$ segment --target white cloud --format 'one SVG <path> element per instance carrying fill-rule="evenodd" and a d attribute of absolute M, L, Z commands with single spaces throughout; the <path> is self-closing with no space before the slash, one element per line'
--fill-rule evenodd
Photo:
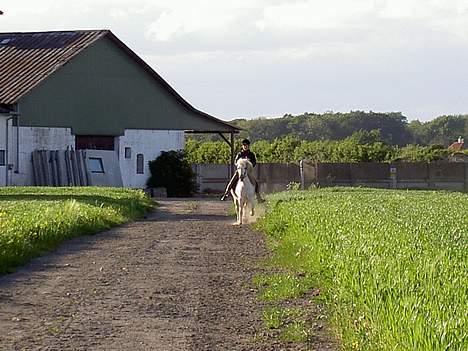
<path fill-rule="evenodd" d="M 193 9 L 183 7 L 176 9 L 165 10 L 156 21 L 148 26 L 147 35 L 151 38 L 162 41 L 166 41 L 179 34 L 185 34 L 203 31 L 216 30 L 226 30 L 229 26 L 230 22 L 235 18 L 234 14 L 219 7 L 213 6 L 202 6 Z"/>
<path fill-rule="evenodd" d="M 387 0 L 384 5 L 380 7 L 377 16 L 384 21 L 390 21 L 386 26 L 390 26 L 391 21 L 397 21 L 399 27 L 403 29 L 401 32 L 405 36 L 404 27 L 419 27 L 421 35 L 426 31 L 427 35 L 437 36 L 440 42 L 450 42 L 456 40 L 468 41 L 468 0 L 429 0 L 425 1 L 419 0 Z M 411 39 L 412 32 L 405 40 Z M 420 37 L 419 39 L 428 39 Z"/>
<path fill-rule="evenodd" d="M 158 18 L 149 25 L 146 32 L 147 37 L 162 41 L 168 41 L 180 35 L 195 33 L 204 33 L 234 30 L 232 26 L 238 18 L 250 11 L 263 7 L 266 0 L 226 0 L 222 1 L 202 0 L 191 0 L 189 5 L 185 0 L 164 0 L 157 3 L 157 7 L 161 12 Z"/>
<path fill-rule="evenodd" d="M 344 27 L 350 21 L 355 21 L 361 17 L 372 13 L 375 7 L 375 0 L 355 0 L 351 1 L 345 0 L 331 0 L 325 1 L 304 1 L 297 3 L 291 3 L 273 6 L 269 6 L 264 9 L 263 17 L 256 24 L 260 30 L 277 29 L 286 30 L 291 29 L 314 29 Z"/>
<path fill-rule="evenodd" d="M 428 0 L 424 1 L 418 0 L 387 0 L 379 14 L 384 18 L 407 19 L 426 19 L 442 17 L 453 17 L 463 12 L 467 8 L 468 1 L 464 0 Z"/>

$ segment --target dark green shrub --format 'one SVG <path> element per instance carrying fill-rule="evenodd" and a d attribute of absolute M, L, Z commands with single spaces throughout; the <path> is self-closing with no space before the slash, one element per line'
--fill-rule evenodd
<path fill-rule="evenodd" d="M 157 159 L 149 162 L 149 166 L 151 175 L 147 182 L 148 187 L 165 187 L 169 197 L 176 197 L 191 196 L 197 191 L 197 187 L 195 179 L 195 174 L 190 165 L 186 159 L 183 151 L 171 151 L 165 152 L 163 151 Z"/>

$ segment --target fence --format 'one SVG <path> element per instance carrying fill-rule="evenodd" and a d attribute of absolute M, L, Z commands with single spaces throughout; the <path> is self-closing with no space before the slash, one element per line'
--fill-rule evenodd
<path fill-rule="evenodd" d="M 257 165 L 254 169 L 254 173 L 259 183 L 261 192 L 269 193 L 279 191 L 285 190 L 288 183 L 293 182 L 301 182 L 300 170 L 297 164 L 283 164 L 263 163 Z M 197 183 L 201 192 L 212 193 L 220 193 L 224 190 L 229 180 L 229 165 L 209 164 L 197 164 L 192 166 L 194 171 L 197 175 Z"/>
<path fill-rule="evenodd" d="M 309 180 L 310 184 L 313 183 L 323 186 L 360 186 L 407 189 L 440 189 L 462 191 L 468 191 L 468 163 L 444 162 L 420 163 L 410 163 L 401 162 L 392 164 L 384 163 L 321 163 L 310 166 L 313 174 Z"/>
<path fill-rule="evenodd" d="M 384 188 L 413 189 L 441 189 L 461 191 L 468 191 L 468 163 L 456 162 L 410 163 L 403 162 L 388 164 L 390 163 L 313 163 L 304 161 L 299 164 L 288 164 L 266 163 L 258 164 L 255 168 L 255 173 L 262 192 L 268 193 L 285 190 L 288 184 L 292 182 L 300 183 L 304 189 L 312 185 L 319 186 L 360 186 Z M 197 164 L 192 166 L 197 176 L 197 184 L 202 192 L 222 192 L 229 179 L 229 165 Z"/>

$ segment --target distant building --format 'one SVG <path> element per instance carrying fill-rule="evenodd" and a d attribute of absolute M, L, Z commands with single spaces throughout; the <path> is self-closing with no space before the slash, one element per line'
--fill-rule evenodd
<path fill-rule="evenodd" d="M 457 141 L 451 144 L 448 148 L 450 151 L 454 152 L 458 152 L 463 150 L 464 148 L 464 139 L 461 137 L 459 137 Z"/>
<path fill-rule="evenodd" d="M 457 141 L 451 144 L 448 148 L 451 152 L 451 153 L 447 159 L 451 162 L 468 162 L 468 154 L 467 154 L 463 152 L 464 148 L 464 139 L 460 136 Z"/>

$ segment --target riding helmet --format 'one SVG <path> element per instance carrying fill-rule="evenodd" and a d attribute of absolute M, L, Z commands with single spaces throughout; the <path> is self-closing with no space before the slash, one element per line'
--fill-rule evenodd
<path fill-rule="evenodd" d="M 243 139 L 241 143 L 241 144 L 246 145 L 250 145 L 250 140 L 248 139 Z"/>

